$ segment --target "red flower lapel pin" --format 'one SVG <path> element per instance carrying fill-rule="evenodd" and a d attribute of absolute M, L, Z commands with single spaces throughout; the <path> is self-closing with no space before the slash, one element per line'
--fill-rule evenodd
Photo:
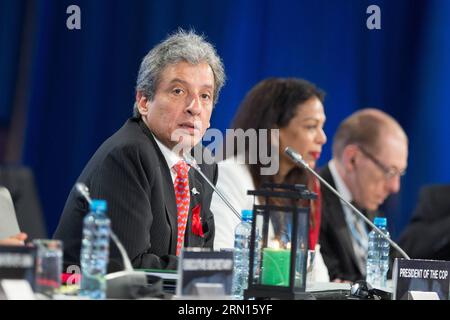
<path fill-rule="evenodd" d="M 200 213 L 201 211 L 201 206 L 202 205 L 198 204 L 192 209 L 192 230 L 193 234 L 202 237 L 204 237 L 203 229 L 201 219 Z"/>

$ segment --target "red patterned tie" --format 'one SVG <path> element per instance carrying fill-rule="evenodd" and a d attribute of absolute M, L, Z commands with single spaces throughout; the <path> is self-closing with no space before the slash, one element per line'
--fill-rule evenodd
<path fill-rule="evenodd" d="M 179 255 L 183 246 L 184 239 L 188 214 L 190 203 L 189 183 L 188 174 L 188 170 L 189 168 L 185 161 L 180 160 L 177 164 L 176 163 L 173 167 L 177 174 L 174 182 L 174 186 L 178 213 L 177 219 L 178 229 L 177 242 L 177 246 L 176 255 Z"/>

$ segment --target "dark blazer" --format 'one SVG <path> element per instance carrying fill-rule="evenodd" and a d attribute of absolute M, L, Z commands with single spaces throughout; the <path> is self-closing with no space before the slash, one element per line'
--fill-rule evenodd
<path fill-rule="evenodd" d="M 337 278 L 343 280 L 354 281 L 364 279 L 358 267 L 356 258 L 352 244 L 351 235 L 347 225 L 341 203 L 338 197 L 323 185 L 321 185 L 322 203 L 322 217 L 319 241 L 321 248 L 321 253 L 328 270 L 331 282 Z M 328 166 L 326 166 L 319 173 L 334 189 L 336 186 Z"/>
<path fill-rule="evenodd" d="M 103 143 L 90 160 L 77 180 L 85 183 L 89 189 L 92 198 L 106 199 L 108 207 L 107 213 L 111 220 L 112 228 L 123 244 L 135 268 L 175 269 L 177 265 L 176 249 L 177 237 L 177 212 L 174 189 L 169 167 L 150 131 L 143 121 L 131 118 L 117 132 Z M 194 195 L 191 191 L 191 201 L 185 237 L 185 247 L 213 247 L 214 231 L 214 220 L 210 208 L 212 190 L 193 169 L 189 169 L 190 190 L 195 187 L 200 194 Z M 72 189 L 66 203 L 54 237 L 64 241 L 64 266 L 79 265 L 83 218 L 89 210 L 87 202 L 79 196 L 76 190 Z M 191 224 L 192 208 L 197 205 L 201 206 L 201 219 L 204 233 L 203 237 L 193 234 Z M 114 271 L 122 269 L 123 264 L 116 246 L 111 241 L 109 271 Z M 217 165 L 202 164 L 200 159 L 197 159 L 203 173 L 215 183 L 217 179 Z"/>
<path fill-rule="evenodd" d="M 402 233 L 399 239 L 399 244 L 406 253 L 412 258 L 443 260 L 450 260 L 450 185 L 431 185 L 422 188 L 420 194 L 420 198 L 417 206 L 409 224 Z"/>

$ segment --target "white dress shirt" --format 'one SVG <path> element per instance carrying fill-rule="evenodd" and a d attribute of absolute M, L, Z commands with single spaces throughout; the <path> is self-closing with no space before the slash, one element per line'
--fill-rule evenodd
<path fill-rule="evenodd" d="M 160 141 L 156 138 L 156 136 L 152 133 L 153 136 L 167 163 L 171 173 L 172 181 L 174 184 L 176 177 L 177 174 L 173 167 L 181 160 L 183 160 L 183 159 L 171 150 Z"/>

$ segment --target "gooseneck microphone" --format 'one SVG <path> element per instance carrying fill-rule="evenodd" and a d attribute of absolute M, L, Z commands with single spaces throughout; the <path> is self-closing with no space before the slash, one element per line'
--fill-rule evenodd
<path fill-rule="evenodd" d="M 351 208 L 354 213 L 362 219 L 374 230 L 390 243 L 404 258 L 409 260 L 410 258 L 403 249 L 386 235 L 377 227 L 363 214 L 354 206 L 349 202 L 342 197 L 333 187 L 311 168 L 309 166 L 303 159 L 301 155 L 288 146 L 285 150 L 285 152 L 296 164 L 300 165 L 313 174 L 316 178 L 339 198 L 343 202 L 349 207 Z"/>
<path fill-rule="evenodd" d="M 106 275 L 107 286 L 107 298 L 136 298 L 136 288 L 145 288 L 147 285 L 147 277 L 144 271 L 135 271 L 133 267 L 126 251 L 122 244 L 116 235 L 111 229 L 110 235 L 119 250 L 124 266 L 124 270 L 112 273 Z M 79 194 L 91 205 L 92 200 L 90 196 L 88 187 L 83 182 L 77 182 L 75 186 Z"/>
<path fill-rule="evenodd" d="M 216 193 L 224 202 L 231 211 L 232 211 L 239 221 L 241 221 L 241 216 L 240 214 L 227 199 L 223 193 L 208 179 L 201 170 L 201 169 L 196 162 L 194 158 L 190 155 L 186 153 L 183 156 L 183 158 L 187 164 L 198 172 L 202 177 L 211 187 Z"/>

